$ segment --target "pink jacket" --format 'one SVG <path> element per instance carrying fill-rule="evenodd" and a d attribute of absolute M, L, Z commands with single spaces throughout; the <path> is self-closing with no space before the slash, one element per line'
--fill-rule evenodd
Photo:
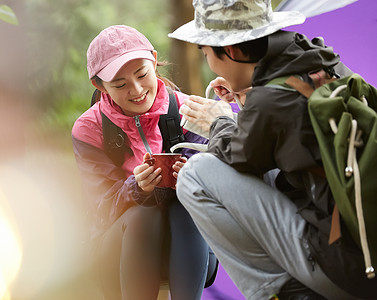
<path fill-rule="evenodd" d="M 90 108 L 77 119 L 72 130 L 72 139 L 75 156 L 81 175 L 85 198 L 87 200 L 88 216 L 92 218 L 93 223 L 92 232 L 92 237 L 96 236 L 105 230 L 122 214 L 130 207 L 143 203 L 158 203 L 175 195 L 174 191 L 170 189 L 155 191 L 152 196 L 145 195 L 139 188 L 133 175 L 133 169 L 143 161 L 143 155 L 147 153 L 136 126 L 134 118 L 125 116 L 118 105 L 106 94 L 102 94 L 101 100 Z M 140 122 L 144 133 L 152 151 L 157 153 L 162 151 L 162 138 L 158 123 L 160 115 L 167 113 L 169 104 L 169 95 L 163 82 L 159 79 L 156 99 L 150 110 L 139 117 Z M 126 153 L 124 162 L 121 168 L 115 165 L 109 157 L 105 154 L 103 144 L 102 124 L 101 111 L 127 134 L 134 156 Z M 184 130 L 185 140 L 193 142 L 205 143 L 206 139 Z M 179 92 L 175 92 L 178 106 L 182 106 L 184 99 L 188 96 Z M 188 158 L 194 153 L 182 152 Z"/>
<path fill-rule="evenodd" d="M 130 146 L 134 154 L 132 157 L 126 157 L 125 161 L 122 167 L 125 172 L 127 177 L 133 173 L 133 169 L 143 161 L 143 155 L 147 152 L 136 127 L 134 118 L 130 117 L 124 115 L 120 107 L 111 99 L 109 95 L 102 93 L 101 100 L 94 105 L 83 114 L 75 123 L 72 130 L 72 135 L 77 139 L 81 141 L 103 150 L 103 141 L 102 128 L 101 111 L 116 125 L 124 130 L 130 142 Z M 159 153 L 162 149 L 162 136 L 158 124 L 160 115 L 167 113 L 169 105 L 169 97 L 163 82 L 158 79 L 158 86 L 156 98 L 154 103 L 148 112 L 140 116 L 140 122 L 145 135 L 153 153 Z M 188 96 L 179 92 L 175 92 L 178 106 L 180 107 Z"/>

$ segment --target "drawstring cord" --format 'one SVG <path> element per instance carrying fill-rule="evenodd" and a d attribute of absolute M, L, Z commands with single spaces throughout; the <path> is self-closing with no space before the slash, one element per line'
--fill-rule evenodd
<path fill-rule="evenodd" d="M 355 197 L 355 201 L 357 217 L 359 228 L 359 232 L 362 251 L 363 253 L 366 270 L 364 271 L 369 279 L 373 279 L 375 276 L 375 271 L 372 265 L 371 261 L 370 252 L 366 235 L 365 221 L 364 219 L 362 203 L 361 192 L 361 181 L 358 163 L 357 164 L 356 148 L 362 146 L 361 134 L 362 134 L 361 130 L 357 131 L 357 121 L 352 119 L 351 131 L 349 141 L 347 161 L 347 165 L 345 169 L 345 173 L 346 177 L 350 177 L 354 174 Z M 347 87 L 347 85 L 342 85 L 337 88 L 331 93 L 330 98 L 336 97 L 340 91 Z M 338 130 L 335 120 L 332 117 L 329 121 L 330 126 L 334 134 L 336 134 Z M 367 99 L 363 96 L 361 98 L 363 104 L 368 105 Z"/>
<path fill-rule="evenodd" d="M 244 109 L 243 108 L 243 106 L 237 94 L 233 93 L 234 97 L 235 100 L 240 110 Z M 209 84 L 206 89 L 205 92 L 205 97 L 209 99 L 210 97 L 210 93 L 212 88 L 211 84 Z M 251 88 L 248 88 L 244 90 L 248 90 Z M 227 90 L 230 92 L 232 91 Z M 223 88 L 225 88 L 224 85 Z M 242 91 L 244 91 L 243 89 Z"/>

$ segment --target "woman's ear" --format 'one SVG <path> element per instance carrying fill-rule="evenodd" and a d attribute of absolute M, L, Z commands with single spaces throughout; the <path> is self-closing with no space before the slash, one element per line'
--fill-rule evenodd
<path fill-rule="evenodd" d="M 91 79 L 91 82 L 94 87 L 100 91 L 106 93 L 107 95 L 107 92 L 105 88 L 101 85 L 98 84 L 95 79 Z"/>
<path fill-rule="evenodd" d="M 154 69 L 156 69 L 157 65 L 157 51 L 153 50 L 153 55 L 155 59 L 154 64 Z"/>

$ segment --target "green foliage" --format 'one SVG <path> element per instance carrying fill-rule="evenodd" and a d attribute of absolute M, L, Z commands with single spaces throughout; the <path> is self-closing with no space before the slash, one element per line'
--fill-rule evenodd
<path fill-rule="evenodd" d="M 17 14 L 7 5 L 0 5 L 0 20 L 16 25 L 20 19 L 20 25 L 16 27 L 25 34 L 25 49 L 22 53 L 27 61 L 24 70 L 27 80 L 22 85 L 27 87 L 32 103 L 33 109 L 38 112 L 38 117 L 35 125 L 37 129 L 42 130 L 50 129 L 54 134 L 58 131 L 69 133 L 76 118 L 88 108 L 93 88 L 89 80 L 86 69 L 86 50 L 91 40 L 103 29 L 111 25 L 120 24 L 125 24 L 136 28 L 147 36 L 158 52 L 158 60 L 168 60 L 168 50 L 170 41 L 167 35 L 170 30 L 169 0 L 146 0 L 132 1 L 116 0 L 102 1 L 98 0 L 62 1 L 38 0 L 19 0 L 13 8 Z M 205 78 L 212 78 L 213 74 L 208 71 L 205 63 L 202 71 Z M 273 8 L 282 0 L 272 0 Z M 3 69 L 4 74 L 18 72 Z M 164 75 L 168 74 L 168 69 L 159 71 Z M 10 66 L 21 63 L 16 61 L 8 64 Z M 20 56 L 14 55 L 16 60 Z M 18 85 L 20 80 L 16 79 Z"/>
<path fill-rule="evenodd" d="M 169 40 L 167 36 L 169 29 L 167 8 L 168 0 L 146 0 L 132 1 L 116 0 L 102 1 L 98 0 L 62 1 L 34 0 L 24 0 L 25 14 L 29 17 L 25 20 L 25 25 L 28 42 L 28 54 L 30 66 L 28 73 L 28 85 L 41 117 L 38 120 L 38 127 L 56 130 L 70 131 L 75 119 L 89 107 L 93 87 L 89 80 L 86 69 L 86 50 L 92 39 L 103 29 L 111 25 L 122 24 L 133 26 L 146 35 L 159 53 L 159 60 L 167 59 Z"/>
<path fill-rule="evenodd" d="M 89 80 L 86 69 L 86 50 L 91 40 L 103 29 L 111 25 L 120 24 L 125 24 L 136 28 L 147 36 L 158 52 L 159 60 L 168 60 L 168 50 L 170 41 L 167 35 L 170 30 L 169 0 L 146 0 L 132 1 L 116 0 L 102 1 L 98 0 L 62 1 L 36 0 L 19 0 L 18 5 L 13 8 L 21 22 L 20 28 L 26 36 L 26 48 L 24 54 L 29 65 L 25 69 L 27 80 L 28 93 L 33 102 L 33 108 L 39 112 L 35 127 L 40 130 L 48 129 L 54 132 L 60 131 L 69 134 L 75 119 L 88 108 L 93 88 Z M 19 24 L 16 16 L 12 9 L 5 5 L 0 5 L 0 19 L 13 24 Z M 213 74 L 204 66 L 202 71 L 205 78 L 212 78 Z M 274 8 L 282 0 L 273 0 Z M 159 70 L 162 74 L 166 75 L 168 70 Z"/>
<path fill-rule="evenodd" d="M 14 25 L 18 25 L 18 20 L 12 9 L 9 6 L 5 5 L 0 5 L 0 20 L 2 20 L 6 22 Z"/>

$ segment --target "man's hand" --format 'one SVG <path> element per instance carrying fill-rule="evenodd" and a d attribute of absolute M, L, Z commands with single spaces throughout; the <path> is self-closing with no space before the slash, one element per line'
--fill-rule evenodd
<path fill-rule="evenodd" d="M 190 127 L 194 129 L 193 132 L 209 132 L 210 127 L 213 122 L 217 117 L 222 116 L 227 116 L 233 119 L 233 113 L 231 107 L 227 102 L 223 101 L 218 101 L 204 98 L 197 96 L 191 96 L 185 100 L 184 105 L 180 108 L 180 113 L 183 114 L 185 119 L 190 123 Z"/>
<path fill-rule="evenodd" d="M 209 85 L 210 86 L 212 87 L 215 93 L 221 100 L 229 103 L 234 102 L 235 102 L 234 95 L 231 88 L 229 84 L 225 79 L 221 77 L 217 77 L 217 78 L 211 81 Z"/>
<path fill-rule="evenodd" d="M 217 78 L 211 81 L 209 85 L 212 87 L 215 93 L 220 99 L 229 103 L 232 102 L 238 102 L 243 106 L 245 103 L 246 97 L 246 93 L 251 90 L 251 87 L 246 88 L 240 91 L 233 91 L 230 85 L 225 79 L 221 77 L 217 77 Z"/>

